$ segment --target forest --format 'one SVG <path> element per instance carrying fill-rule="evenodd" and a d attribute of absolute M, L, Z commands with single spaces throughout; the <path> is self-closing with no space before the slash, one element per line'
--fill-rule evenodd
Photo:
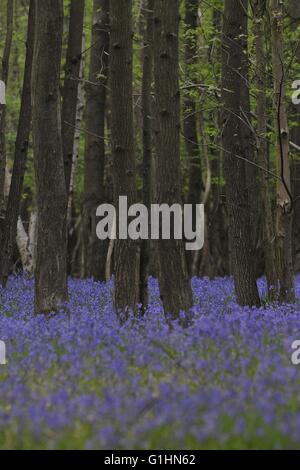
<path fill-rule="evenodd" d="M 300 345 L 300 0 L 0 0 L 0 449 L 139 449 L 299 449 L 300 416 L 299 377 Z"/>

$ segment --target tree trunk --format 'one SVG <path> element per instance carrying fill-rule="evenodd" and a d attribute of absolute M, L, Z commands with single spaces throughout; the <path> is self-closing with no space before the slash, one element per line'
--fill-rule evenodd
<path fill-rule="evenodd" d="M 195 95 L 195 88 L 188 86 L 197 83 L 197 76 L 199 72 L 198 65 L 199 60 L 197 31 L 198 21 L 198 14 L 199 0 L 185 0 L 185 69 L 185 82 L 188 87 L 185 92 L 184 101 L 183 124 L 183 130 L 188 163 L 189 185 L 187 203 L 195 205 L 200 203 L 201 199 L 201 195 L 204 190 L 200 150 L 197 128 L 197 115 Z M 195 258 L 200 258 L 200 253 L 188 253 L 187 257 L 190 274 L 195 275 L 193 271 L 193 266 L 195 263 Z M 193 216 L 195 219 L 195 210 Z"/>
<path fill-rule="evenodd" d="M 129 206 L 136 202 L 135 160 L 134 155 L 132 79 L 133 79 L 132 44 L 132 0 L 127 0 L 110 0 L 111 41 L 110 56 L 110 80 L 111 102 L 111 135 L 113 162 L 114 190 L 115 207 L 118 206 L 119 196 L 127 196 Z M 121 321 L 126 318 L 130 310 L 135 310 L 138 299 L 139 275 L 137 242 L 129 239 L 125 240 L 121 239 L 117 236 L 115 247 L 115 288 L 114 297 L 115 307 Z"/>
<path fill-rule="evenodd" d="M 35 309 L 38 314 L 58 310 L 67 299 L 66 250 L 66 229 L 67 197 L 64 172 L 61 131 L 60 96 L 60 71 L 63 25 L 63 2 L 59 0 L 38 0 L 36 4 L 35 29 L 35 41 L 32 79 L 33 135 L 38 217 L 37 240 L 37 251 L 35 293 Z"/>
<path fill-rule="evenodd" d="M 295 300 L 293 268 L 292 257 L 292 203 L 290 173 L 289 154 L 289 133 L 286 110 L 285 81 L 286 80 L 284 63 L 283 38 L 282 26 L 283 18 L 283 4 L 278 0 L 271 0 L 271 7 L 272 51 L 273 79 L 274 85 L 274 115 L 277 143 L 277 168 L 280 179 L 277 183 L 276 227 L 276 250 L 278 285 L 277 283 L 279 300 L 291 302 Z"/>
<path fill-rule="evenodd" d="M 69 190 L 68 201 L 68 210 L 67 223 L 69 228 L 71 226 L 72 212 L 74 200 L 74 196 L 76 179 L 76 173 L 77 167 L 80 151 L 81 131 L 81 127 L 83 119 L 84 112 L 86 99 L 84 77 L 84 72 L 86 60 L 85 61 L 86 55 L 82 54 L 80 70 L 79 77 L 79 81 L 77 102 L 76 109 L 76 127 L 74 135 L 73 153 L 71 169 L 71 173 Z M 85 35 L 83 32 L 82 45 L 82 50 L 85 51 Z"/>
<path fill-rule="evenodd" d="M 9 63 L 11 48 L 13 32 L 14 4 L 14 0 L 7 0 L 7 25 L 6 36 L 2 60 L 2 65 L 0 79 L 7 87 L 9 68 Z M 6 104 L 0 104 L 0 216 L 5 207 L 4 188 L 5 179 L 6 163 L 5 134 L 6 130 Z"/>
<path fill-rule="evenodd" d="M 62 131 L 63 153 L 65 169 L 65 174 L 67 194 L 69 194 L 71 176 L 72 171 L 74 140 L 76 128 L 76 123 L 77 103 L 80 74 L 82 54 L 82 43 L 85 5 L 85 0 L 71 0 L 70 9 L 69 31 L 65 71 L 65 79 L 63 91 L 62 116 Z"/>
<path fill-rule="evenodd" d="M 151 97 L 153 74 L 153 58 L 154 6 L 154 0 L 147 0 L 145 3 L 145 20 L 146 24 L 144 29 L 143 52 L 143 66 L 142 89 L 142 108 L 143 130 L 143 170 L 142 174 L 143 180 L 143 203 L 150 211 L 151 199 L 151 186 L 152 140 L 152 108 Z M 148 285 L 149 267 L 150 245 L 149 240 L 143 240 L 141 247 L 140 272 L 140 302 L 145 310 L 148 304 Z"/>
<path fill-rule="evenodd" d="M 219 132 L 212 141 L 216 149 L 212 148 L 211 168 L 212 176 L 211 201 L 210 220 L 208 230 L 208 236 L 211 244 L 213 271 L 213 277 L 218 276 L 223 276 L 227 275 L 229 271 L 228 266 L 229 265 L 227 215 L 223 197 L 224 187 L 222 183 L 223 177 L 223 168 L 222 137 Z M 208 57 L 209 61 L 213 65 L 217 81 L 217 86 L 221 89 L 221 40 L 220 42 L 222 27 L 222 11 L 218 9 L 214 9 L 212 18 L 213 28 L 212 37 L 210 43 L 211 44 Z M 216 111 L 213 110 L 210 114 L 210 118 L 216 128 L 221 130 L 221 109 L 219 106 Z"/>
<path fill-rule="evenodd" d="M 28 27 L 26 49 L 26 54 L 24 76 L 22 96 L 17 136 L 15 146 L 14 163 L 7 205 L 3 232 L 1 241 L 0 264 L 0 285 L 6 285 L 7 280 L 11 265 L 17 229 L 17 225 L 20 209 L 20 205 L 23 187 L 24 175 L 26 166 L 29 140 L 31 121 L 31 82 L 34 40 L 34 0 L 30 0 L 28 19 Z"/>
<path fill-rule="evenodd" d="M 201 193 L 204 189 L 201 164 L 200 149 L 198 140 L 197 125 L 196 103 L 194 95 L 194 88 L 189 89 L 185 94 L 184 105 L 184 114 L 183 118 L 184 124 L 184 133 L 185 143 L 188 161 L 189 173 L 189 184 L 188 203 L 193 204 L 200 204 Z M 197 29 L 199 0 L 185 0 L 185 26 L 186 30 L 185 47 L 186 81 L 187 85 L 197 83 L 197 78 L 198 72 L 197 68 L 199 59 L 198 54 Z"/>
<path fill-rule="evenodd" d="M 240 77 L 242 84 L 241 88 L 240 117 L 244 123 L 243 128 L 243 138 L 247 144 L 243 149 L 243 155 L 250 163 L 245 162 L 246 182 L 246 189 L 248 193 L 248 202 L 251 231 L 250 243 L 252 244 L 251 251 L 256 254 L 252 259 L 255 278 L 259 277 L 259 261 L 262 256 L 260 247 L 261 231 L 260 218 L 261 214 L 259 196 L 259 186 L 258 182 L 259 178 L 255 152 L 256 138 L 256 134 L 252 126 L 252 122 L 250 99 L 250 89 L 251 85 L 250 80 L 250 59 L 248 51 L 248 23 L 246 20 L 245 31 L 245 38 L 241 37 L 241 42 L 244 38 L 244 57 L 242 68 L 242 77 Z M 244 9 L 248 14 L 248 0 L 246 0 Z"/>
<path fill-rule="evenodd" d="M 257 112 L 257 137 L 256 141 L 257 151 L 257 162 L 260 167 L 267 170 L 259 172 L 259 189 L 261 205 L 262 221 L 263 228 L 262 232 L 266 274 L 269 294 L 273 296 L 276 283 L 276 261 L 275 238 L 272 209 L 269 187 L 268 162 L 267 122 L 267 103 L 266 98 L 267 74 L 267 60 L 265 48 L 265 30 L 264 26 L 266 11 L 266 4 L 267 0 L 254 0 L 252 4 L 254 17 L 253 28 L 255 39 L 256 63 Z"/>
<path fill-rule="evenodd" d="M 158 205 L 164 203 L 171 206 L 175 203 L 181 203 L 180 158 L 180 104 L 178 51 L 179 31 L 179 0 L 155 0 L 154 26 L 154 70 L 156 105 L 156 151 L 157 155 L 156 162 L 156 197 Z M 187 316 L 192 305 L 192 292 L 187 270 L 186 259 L 182 240 L 169 239 L 171 240 L 161 240 L 157 243 L 159 271 L 159 281 L 162 301 L 167 318 L 179 319 L 181 311 L 186 312 Z"/>
<path fill-rule="evenodd" d="M 108 61 L 109 45 L 109 0 L 94 0 L 93 22 L 92 29 L 92 41 L 89 82 L 86 89 L 87 93 L 86 121 L 87 131 L 85 146 L 84 192 L 83 223 L 84 276 L 101 280 L 105 280 L 105 262 L 107 243 L 98 239 L 96 233 L 96 210 L 99 205 L 104 202 L 104 177 L 105 155 L 105 114 L 107 94 Z"/>
<path fill-rule="evenodd" d="M 246 163 L 244 159 L 248 160 L 249 140 L 249 129 L 243 113 L 243 100 L 248 89 L 247 76 L 248 67 L 247 44 L 247 20 L 248 0 L 225 0 L 223 21 L 222 54 L 222 77 L 223 131 L 222 136 L 224 152 L 224 171 L 226 186 L 226 192 L 229 221 L 229 239 L 232 273 L 234 278 L 236 294 L 238 303 L 243 306 L 250 305 L 260 305 L 260 301 L 255 277 L 254 262 L 254 255 L 251 242 L 250 207 L 248 197 L 246 174 Z"/>
<path fill-rule="evenodd" d="M 79 78 L 78 94 L 76 110 L 76 127 L 74 135 L 73 156 L 70 182 L 68 198 L 67 221 L 67 230 L 68 242 L 67 246 L 68 250 L 67 263 L 67 274 L 75 277 L 77 274 L 78 267 L 76 263 L 78 259 L 77 253 L 82 252 L 83 251 L 77 249 L 82 247 L 82 224 L 80 224 L 79 230 L 75 228 L 78 227 L 78 219 L 82 220 L 82 217 L 76 213 L 76 205 L 74 199 L 76 188 L 76 182 L 77 169 L 81 147 L 82 122 L 84 117 L 85 105 L 86 99 L 84 73 L 86 53 L 82 54 Z M 85 42 L 85 33 L 83 33 L 82 42 L 82 50 L 84 51 L 86 47 Z"/>
<path fill-rule="evenodd" d="M 296 273 L 300 272 L 300 162 L 298 153 L 293 161 L 292 168 L 293 192 L 294 201 L 293 214 L 293 253 L 294 269 Z M 300 26 L 300 2 L 297 0 L 289 0 L 288 5 L 288 12 L 290 20 L 290 26 L 292 31 L 295 32 Z M 300 105 L 292 105 L 292 120 L 298 124 L 291 129 L 291 139 L 296 145 L 300 146 Z M 297 37 L 293 46 L 293 50 L 295 50 L 295 60 L 298 66 L 300 65 L 300 48 L 298 44 L 298 37 Z M 299 68 L 297 68 L 298 73 L 296 77 L 299 79 Z"/>
<path fill-rule="evenodd" d="M 20 217 L 18 218 L 17 225 L 17 231 L 16 240 L 21 259 L 23 271 L 26 275 L 30 277 L 34 275 L 35 268 L 36 254 L 36 232 L 37 218 L 36 213 L 32 213 L 30 217 L 29 229 L 27 234 L 22 221 Z"/>

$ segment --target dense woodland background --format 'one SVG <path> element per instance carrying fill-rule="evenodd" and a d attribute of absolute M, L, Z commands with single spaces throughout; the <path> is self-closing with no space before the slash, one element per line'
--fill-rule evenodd
<path fill-rule="evenodd" d="M 147 306 L 147 282 L 149 274 L 158 277 L 165 313 L 186 323 L 193 303 L 190 282 L 192 276 L 233 276 L 239 305 L 259 305 L 266 300 L 259 297 L 256 280 L 266 274 L 269 288 L 268 300 L 294 301 L 294 273 L 300 271 L 300 108 L 292 104 L 292 83 L 300 77 L 300 4 L 298 0 L 85 0 L 0 0 L 0 30 L 1 80 L 7 84 L 6 105 L 1 105 L 0 175 L 0 283 L 5 286 L 9 275 L 22 269 L 30 276 L 35 275 L 35 295 L 36 313 L 54 311 L 67 300 L 67 276 L 90 277 L 104 281 L 115 275 L 114 307 L 122 320 L 138 303 Z M 96 209 L 100 204 L 117 202 L 119 195 L 127 195 L 129 203 L 205 203 L 206 217 L 205 247 L 201 252 L 185 252 L 183 244 L 177 240 L 149 242 L 122 240 L 108 243 L 98 240 L 96 234 Z"/>

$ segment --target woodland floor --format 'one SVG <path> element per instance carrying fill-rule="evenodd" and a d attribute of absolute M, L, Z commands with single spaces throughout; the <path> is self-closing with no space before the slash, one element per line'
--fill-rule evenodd
<path fill-rule="evenodd" d="M 177 325 L 169 332 L 162 314 L 156 281 L 150 279 L 151 303 L 148 312 L 141 321 L 130 320 L 125 326 L 119 326 L 112 308 L 111 285 L 71 279 L 69 310 L 49 319 L 33 315 L 33 282 L 20 277 L 10 278 L 8 288 L 0 292 L 0 339 L 6 341 L 8 365 L 0 367 L 0 449 L 179 449 L 300 448 L 300 368 L 291 364 L 291 343 L 300 337 L 300 304 L 282 306 L 265 304 L 261 309 L 239 308 L 235 302 L 231 279 L 193 279 L 195 301 L 193 326 L 184 330 Z M 297 279 L 297 297 L 300 298 L 300 279 Z M 265 291 L 264 282 L 260 280 L 260 290 Z"/>

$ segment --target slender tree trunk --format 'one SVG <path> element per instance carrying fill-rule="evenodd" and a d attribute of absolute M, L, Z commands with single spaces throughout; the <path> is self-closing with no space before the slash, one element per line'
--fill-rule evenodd
<path fill-rule="evenodd" d="M 254 18 L 253 29 L 255 37 L 256 65 L 257 110 L 257 162 L 260 167 L 268 170 L 268 153 L 267 130 L 267 106 L 266 93 L 267 79 L 266 75 L 267 71 L 267 60 L 265 48 L 265 27 L 264 29 L 266 10 L 267 4 L 267 0 L 255 0 L 252 2 Z M 263 231 L 263 244 L 265 263 L 265 268 L 269 294 L 273 295 L 274 289 L 276 285 L 276 260 L 275 237 L 272 209 L 269 187 L 269 176 L 267 171 L 259 171 L 259 189 L 260 195 Z"/>
<path fill-rule="evenodd" d="M 110 0 L 111 41 L 110 56 L 110 80 L 111 102 L 111 135 L 113 162 L 114 194 L 115 206 L 118 206 L 119 196 L 127 196 L 129 206 L 136 202 L 136 192 L 133 126 L 133 109 L 132 86 L 133 73 L 132 50 L 132 0 L 127 0 Z M 127 317 L 129 310 L 135 310 L 138 300 L 139 274 L 137 242 L 129 239 L 124 240 L 117 237 L 114 250 L 115 260 L 115 286 L 114 299 L 116 311 L 121 320 Z"/>
<path fill-rule="evenodd" d="M 14 163 L 7 205 L 3 233 L 1 242 L 0 263 L 0 284 L 5 286 L 11 266 L 13 252 L 17 230 L 17 225 L 20 209 L 20 205 L 23 187 L 24 176 L 26 165 L 30 132 L 31 120 L 31 81 L 34 41 L 34 0 L 30 0 L 28 19 L 28 27 L 26 49 L 26 54 L 24 76 L 22 96 L 17 136 L 15 146 Z"/>
<path fill-rule="evenodd" d="M 286 79 L 285 74 L 282 25 L 283 21 L 283 3 L 279 0 L 270 0 L 270 6 L 272 37 L 272 58 L 274 90 L 274 115 L 277 143 L 277 166 L 280 179 L 277 183 L 276 231 L 276 251 L 278 283 L 278 294 L 280 300 L 291 302 L 295 300 L 292 255 L 292 203 L 290 173 L 289 152 L 289 133 L 286 108 L 285 83 Z"/>
<path fill-rule="evenodd" d="M 72 274 L 73 265 L 72 262 L 73 257 L 72 252 L 76 243 L 76 234 L 72 225 L 72 206 L 74 183 L 75 168 L 78 156 L 74 153 L 76 140 L 80 139 L 80 131 L 78 128 L 80 124 L 77 119 L 80 114 L 83 110 L 78 111 L 79 94 L 84 86 L 82 79 L 82 75 L 84 63 L 84 36 L 83 32 L 85 8 L 85 0 L 70 0 L 69 20 L 68 39 L 66 55 L 65 74 L 64 84 L 62 98 L 62 137 L 66 184 L 68 201 L 67 228 L 68 243 L 67 270 L 68 274 Z"/>
<path fill-rule="evenodd" d="M 180 164 L 180 104 L 178 51 L 179 31 L 179 0 L 155 0 L 154 31 L 154 69 L 156 104 L 156 151 L 157 155 L 156 168 L 156 196 L 158 205 L 164 203 L 171 206 L 175 203 L 180 203 L 181 197 Z M 162 300 L 166 316 L 175 319 L 179 319 L 181 310 L 188 315 L 192 304 L 192 292 L 187 270 L 186 259 L 182 240 L 159 240 L 158 247 L 159 281 Z"/>
<path fill-rule="evenodd" d="M 82 56 L 82 43 L 85 5 L 85 0 L 71 0 L 70 9 L 69 31 L 65 71 L 65 79 L 63 91 L 62 118 L 62 132 L 63 152 L 67 193 L 69 193 L 72 170 L 74 141 L 76 123 L 77 103 L 79 82 Z"/>
<path fill-rule="evenodd" d="M 189 184 L 188 203 L 193 204 L 200 204 L 201 194 L 204 189 L 202 175 L 200 149 L 198 140 L 197 125 L 196 102 L 194 95 L 194 88 L 189 88 L 185 95 L 184 102 L 184 129 L 185 144 L 187 153 L 189 172 Z M 198 44 L 197 37 L 198 15 L 199 0 L 185 0 L 185 26 L 186 30 L 185 45 L 186 82 L 189 86 L 197 82 L 198 66 Z"/>
<path fill-rule="evenodd" d="M 76 114 L 76 127 L 74 135 L 73 153 L 71 174 L 70 181 L 69 193 L 68 198 L 68 211 L 67 222 L 69 228 L 71 226 L 72 212 L 74 200 L 75 187 L 76 179 L 76 173 L 79 156 L 80 152 L 81 130 L 86 100 L 85 85 L 84 77 L 85 61 L 86 56 L 83 52 L 81 62 L 79 77 L 78 95 L 77 99 Z M 86 44 L 85 39 L 85 35 L 83 32 L 82 45 L 82 50 L 84 51 Z"/>
<path fill-rule="evenodd" d="M 16 83 L 20 89 L 22 85 L 22 79 L 20 71 L 20 61 L 21 57 L 20 50 L 22 50 L 22 45 L 19 41 L 15 41 L 12 45 L 12 50 L 11 55 L 12 55 L 10 68 L 11 72 L 11 79 L 12 83 Z M 22 17 L 22 13 L 24 12 L 24 5 L 21 4 L 21 2 L 16 1 L 14 11 L 14 29 L 17 33 L 19 31 L 21 26 L 20 21 Z M 25 3 L 29 6 L 30 0 Z"/>
<path fill-rule="evenodd" d="M 198 63 L 199 59 L 197 30 L 198 24 L 198 14 L 199 0 L 185 0 L 185 81 L 188 86 L 185 92 L 184 101 L 183 124 L 183 131 L 188 162 L 189 184 L 189 188 L 187 202 L 194 205 L 199 204 L 201 200 L 201 195 L 204 190 L 200 150 L 197 128 L 197 114 L 195 94 L 195 89 L 191 86 L 197 82 L 197 77 L 199 73 Z M 195 275 L 194 268 L 195 270 L 195 258 L 200 259 L 200 254 L 191 252 L 187 257 L 190 274 Z"/>
<path fill-rule="evenodd" d="M 212 271 L 211 248 L 211 242 L 209 237 L 207 219 L 207 214 L 209 214 L 209 198 L 210 196 L 212 183 L 210 157 L 208 148 L 209 142 L 205 135 L 204 123 L 204 114 L 202 110 L 200 110 L 199 115 L 199 130 L 202 137 L 202 150 L 203 159 L 205 162 L 205 171 L 206 175 L 205 180 L 204 191 L 201 199 L 201 203 L 205 205 L 206 211 L 206 216 L 204 222 L 204 244 L 203 249 L 201 254 L 200 250 L 194 252 L 194 257 L 191 272 L 192 275 L 207 276 L 211 277 Z M 199 262 L 200 258 L 202 260 L 199 267 Z M 202 254 L 202 257 L 199 256 Z"/>
<path fill-rule="evenodd" d="M 222 137 L 219 132 L 213 139 L 213 144 L 215 144 L 215 149 L 212 148 L 211 169 L 212 174 L 211 203 L 211 207 L 208 231 L 208 236 L 211 244 L 213 271 L 213 276 L 224 276 L 228 274 L 228 241 L 227 218 L 226 210 L 223 197 L 223 187 L 222 182 L 223 178 Z M 222 11 L 218 9 L 214 9 L 212 18 L 213 28 L 212 36 L 210 40 L 210 48 L 208 58 L 209 62 L 213 65 L 217 86 L 221 88 L 221 40 L 220 42 L 222 27 Z M 214 109 L 210 114 L 210 120 L 217 129 L 221 129 L 221 110 L 219 106 L 216 112 Z"/>
<path fill-rule="evenodd" d="M 143 171 L 142 175 L 143 179 L 143 202 L 150 211 L 151 201 L 151 174 L 152 152 L 152 108 L 151 97 L 153 74 L 153 43 L 154 21 L 154 0 L 147 0 L 145 3 L 145 19 L 146 23 L 144 32 L 143 49 L 143 66 L 142 89 L 142 107 L 143 129 Z M 140 271 L 140 302 L 145 309 L 148 304 L 148 285 L 149 267 L 150 245 L 149 240 L 143 240 L 141 248 Z"/>
<path fill-rule="evenodd" d="M 36 213 L 33 212 L 30 217 L 29 228 L 27 234 L 22 221 L 20 217 L 18 218 L 17 225 L 17 231 L 16 240 L 21 259 L 23 271 L 26 275 L 30 277 L 34 275 L 35 268 L 36 254 L 36 235 L 37 217 Z"/>
<path fill-rule="evenodd" d="M 107 95 L 107 88 L 109 41 L 109 0 L 94 0 L 93 22 L 92 29 L 92 46 L 91 50 L 89 83 L 87 85 L 87 96 L 86 119 L 87 132 L 85 147 L 84 192 L 83 223 L 84 276 L 102 280 L 105 280 L 105 262 L 107 243 L 98 239 L 96 233 L 96 209 L 104 200 L 105 134 L 105 114 Z"/>
<path fill-rule="evenodd" d="M 0 80 L 7 86 L 9 70 L 9 63 L 11 48 L 13 32 L 14 4 L 14 0 L 7 0 L 7 23 L 6 36 L 3 53 Z M 5 207 L 4 188 L 5 181 L 6 161 L 5 135 L 6 129 L 6 105 L 0 103 L 0 216 Z"/>
<path fill-rule="evenodd" d="M 79 259 L 77 255 L 80 250 L 77 249 L 82 247 L 82 223 L 78 224 L 78 220 L 82 220 L 81 215 L 76 215 L 76 207 L 74 203 L 74 197 L 76 189 L 76 180 L 77 168 L 81 147 L 81 139 L 82 123 L 84 115 L 86 94 L 85 93 L 85 82 L 84 78 L 85 60 L 86 56 L 84 52 L 82 55 L 79 78 L 78 94 L 76 112 L 76 127 L 74 135 L 73 156 L 70 182 L 68 198 L 67 221 L 68 250 L 67 265 L 67 273 L 72 276 L 77 276 L 77 268 L 76 261 Z M 85 32 L 82 39 L 82 51 L 85 51 Z"/>
<path fill-rule="evenodd" d="M 63 25 L 63 2 L 59 0 L 37 0 L 36 4 L 35 27 L 35 41 L 32 80 L 33 132 L 38 217 L 37 240 L 37 252 L 35 294 L 35 308 L 37 313 L 44 313 L 56 310 L 67 300 L 66 248 L 66 228 L 67 198 L 64 171 L 61 132 L 60 97 L 60 71 Z"/>
<path fill-rule="evenodd" d="M 251 241 L 250 210 L 247 187 L 245 161 L 240 158 L 248 159 L 249 141 L 249 132 L 248 125 L 243 114 L 243 102 L 248 84 L 246 79 L 248 67 L 247 62 L 247 20 L 248 0 L 225 0 L 224 5 L 222 49 L 222 79 L 223 131 L 222 136 L 224 152 L 224 170 L 229 221 L 229 238 L 232 273 L 234 278 L 237 300 L 240 305 L 259 305 L 260 301 L 255 277 L 254 262 L 254 255 Z"/>
<path fill-rule="evenodd" d="M 294 269 L 296 272 L 300 272 L 300 162 L 298 152 L 294 161 L 293 159 L 292 172 L 294 205 L 293 216 L 293 253 Z M 291 31 L 295 32 L 300 26 L 300 2 L 297 0 L 289 0 L 288 5 L 288 12 L 290 19 Z M 292 115 L 293 121 L 297 123 L 297 125 L 291 129 L 291 140 L 300 147 L 300 105 L 293 105 L 292 110 Z M 298 42 L 300 38 L 296 37 L 293 47 L 295 51 L 295 60 L 298 66 L 298 73 L 295 78 L 299 79 L 300 49 Z"/>
<path fill-rule="evenodd" d="M 241 81 L 242 80 L 240 110 L 240 118 L 244 121 L 243 132 L 243 138 L 247 144 L 243 149 L 243 156 L 251 163 L 245 163 L 246 181 L 246 189 L 248 193 L 249 215 L 250 219 L 251 233 L 250 241 L 252 245 L 252 252 L 256 254 L 252 259 L 252 263 L 254 267 L 255 278 L 259 276 L 259 261 L 262 256 L 260 247 L 261 233 L 260 218 L 261 214 L 259 196 L 259 185 L 258 183 L 259 177 L 256 159 L 255 147 L 256 143 L 256 134 L 251 121 L 252 121 L 250 99 L 250 60 L 248 50 L 248 22 L 246 21 L 245 29 L 244 56 Z M 247 0 L 244 7 L 247 14 L 249 2 Z"/>

